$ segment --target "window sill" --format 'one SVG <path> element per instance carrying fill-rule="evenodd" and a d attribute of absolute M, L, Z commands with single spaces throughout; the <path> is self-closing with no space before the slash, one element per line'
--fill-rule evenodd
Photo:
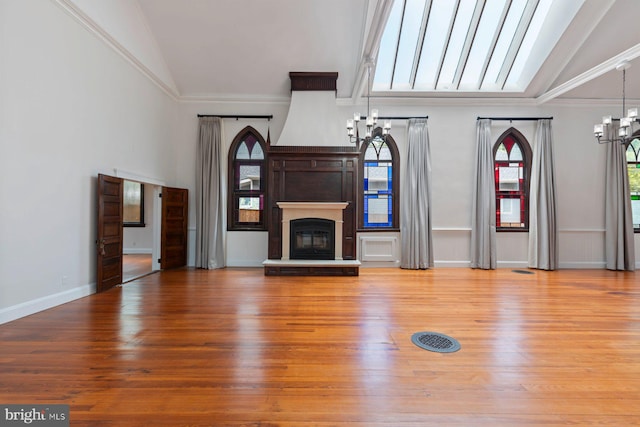
<path fill-rule="evenodd" d="M 379 227 L 381 228 L 359 228 L 356 230 L 358 233 L 367 232 L 400 232 L 400 228 L 392 228 L 394 227 L 385 228 Z"/>

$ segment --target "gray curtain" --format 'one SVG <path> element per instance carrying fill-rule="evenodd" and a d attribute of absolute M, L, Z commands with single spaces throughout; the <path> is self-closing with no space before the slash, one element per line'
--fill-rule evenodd
<path fill-rule="evenodd" d="M 434 266 L 432 242 L 431 207 L 431 171 L 430 148 L 428 132 L 427 119 L 410 119 L 408 123 L 408 151 L 405 169 L 403 190 L 401 194 L 401 268 L 412 269 L 426 269 Z"/>
<path fill-rule="evenodd" d="M 471 247 L 470 251 L 471 261 L 471 268 L 488 269 L 495 269 L 497 265 L 496 242 L 496 219 L 494 165 L 493 150 L 491 139 L 491 119 L 483 119 L 477 121 L 476 126 L 477 144 L 475 174 L 475 179 L 472 198 L 472 212 Z"/>
<path fill-rule="evenodd" d="M 223 237 L 224 239 L 223 218 L 225 213 L 224 208 L 224 197 L 223 172 L 222 163 L 223 159 L 222 148 L 222 119 L 217 117 L 200 117 L 199 122 L 199 133 L 196 157 L 196 254 L 196 268 L 213 269 L 225 267 Z"/>
<path fill-rule="evenodd" d="M 635 271 L 634 235 L 626 157 L 626 146 L 617 142 L 610 142 L 607 148 L 607 156 L 605 186 L 605 248 L 606 268 L 612 270 L 622 270 Z M 610 128 L 612 133 L 609 137 L 618 135 L 619 123 L 615 122 Z"/>
<path fill-rule="evenodd" d="M 558 249 L 556 211 L 556 186 L 554 174 L 554 163 L 552 142 L 551 119 L 540 119 L 537 124 L 536 139 L 533 154 L 529 200 L 530 204 L 529 215 L 529 267 L 545 270 L 554 270 L 558 268 Z"/>

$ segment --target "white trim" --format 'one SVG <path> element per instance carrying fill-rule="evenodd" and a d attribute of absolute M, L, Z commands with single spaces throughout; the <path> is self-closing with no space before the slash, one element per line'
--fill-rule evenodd
<path fill-rule="evenodd" d="M 82 286 L 22 303 L 11 306 L 0 310 L 0 324 L 6 323 L 27 316 L 58 306 L 95 293 L 96 291 L 96 284 L 92 283 L 87 285 Z"/>
<path fill-rule="evenodd" d="M 123 255 L 142 254 L 146 254 L 150 255 L 153 253 L 152 248 L 124 248 L 123 251 Z"/>
<path fill-rule="evenodd" d="M 469 261 L 455 261 L 439 260 L 435 260 L 434 263 L 434 268 L 444 267 L 445 268 L 470 268 L 471 262 Z"/>
<path fill-rule="evenodd" d="M 503 268 L 528 268 L 528 261 L 497 261 L 497 267 L 498 269 Z"/>
<path fill-rule="evenodd" d="M 623 61 L 630 61 L 640 56 L 640 43 L 616 55 L 581 74 L 554 88 L 536 98 L 538 104 L 543 104 L 550 100 L 555 98 L 584 84 L 614 69 Z"/>
<path fill-rule="evenodd" d="M 154 185 L 165 186 L 165 181 L 160 179 L 146 176 L 131 172 L 126 171 L 121 169 L 113 168 L 114 176 L 122 179 L 140 182 L 146 184 L 150 184 Z"/>
<path fill-rule="evenodd" d="M 176 101 L 179 96 L 177 89 L 164 81 L 139 60 L 128 50 L 99 25 L 83 12 L 70 0 L 51 0 L 58 5 L 69 15 L 100 39 L 108 46 L 123 57 L 127 61 L 172 99 Z"/>
<path fill-rule="evenodd" d="M 559 262 L 559 269 L 606 269 L 606 261 L 569 261 L 567 262 Z"/>
<path fill-rule="evenodd" d="M 400 261 L 387 262 L 381 261 L 362 261 L 361 259 L 361 268 L 400 268 Z"/>
<path fill-rule="evenodd" d="M 248 104 L 252 105 L 259 104 L 266 104 L 270 105 L 275 104 L 280 104 L 289 105 L 291 102 L 291 97 L 285 96 L 266 96 L 242 94 L 193 94 L 191 95 L 183 95 L 178 97 L 178 101 L 182 103 L 186 102 L 191 103 L 207 103 L 224 105 L 225 104 Z"/>
<path fill-rule="evenodd" d="M 240 260 L 236 261 L 232 259 L 231 260 L 227 260 L 227 263 L 225 267 L 230 268 L 263 268 L 263 261 L 257 260 L 253 260 L 249 261 L 245 260 Z"/>

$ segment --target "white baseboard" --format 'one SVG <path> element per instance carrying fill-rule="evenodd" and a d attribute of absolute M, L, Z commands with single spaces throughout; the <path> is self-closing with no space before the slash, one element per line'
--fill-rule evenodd
<path fill-rule="evenodd" d="M 470 268 L 470 261 L 452 261 L 434 260 L 434 267 L 436 268 L 440 267 L 447 268 Z"/>
<path fill-rule="evenodd" d="M 226 265 L 226 267 L 243 267 L 241 268 L 248 267 L 253 267 L 264 268 L 263 264 L 262 264 L 264 260 L 255 261 L 251 260 L 250 261 L 244 260 L 227 260 Z"/>
<path fill-rule="evenodd" d="M 391 261 L 387 262 L 383 261 L 362 261 L 361 259 L 361 263 L 360 268 L 395 268 L 393 267 L 399 268 L 400 266 L 400 261 Z"/>
<path fill-rule="evenodd" d="M 5 308 L 0 310 L 0 324 L 2 324 L 55 307 L 92 294 L 96 293 L 96 283 L 86 285 L 29 301 Z"/>
<path fill-rule="evenodd" d="M 147 254 L 151 255 L 152 253 L 152 249 L 150 248 L 125 248 L 123 249 L 123 253 L 124 255 L 131 254 Z"/>

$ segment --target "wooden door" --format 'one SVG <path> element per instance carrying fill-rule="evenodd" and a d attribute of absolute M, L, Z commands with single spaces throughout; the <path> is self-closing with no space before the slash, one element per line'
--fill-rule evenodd
<path fill-rule="evenodd" d="M 162 187 L 162 210 L 161 233 L 161 269 L 168 269 L 181 267 L 187 265 L 188 199 L 188 190 L 177 188 Z"/>
<path fill-rule="evenodd" d="M 123 239 L 123 179 L 100 174 L 98 178 L 98 192 L 97 245 L 97 292 L 102 292 L 122 283 Z"/>

